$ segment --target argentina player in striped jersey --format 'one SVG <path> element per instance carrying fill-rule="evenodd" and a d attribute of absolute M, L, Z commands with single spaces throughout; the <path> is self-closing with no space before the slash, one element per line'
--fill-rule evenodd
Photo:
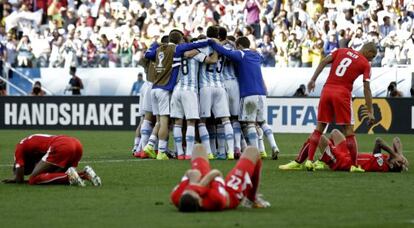
<path fill-rule="evenodd" d="M 233 128 L 229 119 L 230 115 L 227 96 L 223 83 L 222 70 L 223 69 L 222 60 L 220 60 L 213 64 L 203 63 L 200 68 L 199 76 L 200 96 L 200 119 L 199 131 L 204 133 L 206 119 L 210 117 L 212 112 L 215 118 L 221 120 L 224 129 L 224 133 L 222 137 L 226 142 L 227 146 L 227 159 L 231 160 L 234 159 L 234 137 Z M 210 26 L 207 30 L 207 38 L 218 38 L 218 27 L 214 26 Z M 210 142 L 200 134 L 203 145 L 207 148 L 208 153 L 211 154 L 211 147 L 209 146 Z M 209 46 L 198 50 L 207 55 L 211 55 L 214 51 Z M 225 157 L 225 154 L 220 154 L 220 158 Z"/>
<path fill-rule="evenodd" d="M 194 50 L 185 53 L 181 60 L 181 64 L 178 76 L 178 81 L 174 88 L 171 99 L 171 118 L 175 119 L 173 134 L 179 160 L 187 159 L 186 160 L 191 159 L 195 136 L 195 123 L 199 118 L 198 79 L 199 65 L 204 62 L 209 63 L 213 63 L 217 61 L 217 53 L 211 56 L 206 56 L 204 53 Z M 186 137 L 186 151 L 184 156 L 183 146 L 182 144 L 183 140 L 182 129 L 184 116 L 187 122 Z"/>
<path fill-rule="evenodd" d="M 224 81 L 224 86 L 228 96 L 229 109 L 231 117 L 232 126 L 234 131 L 234 141 L 235 145 L 234 149 L 235 157 L 239 157 L 241 152 L 241 127 L 238 118 L 240 107 L 240 97 L 239 86 L 237 81 L 235 67 L 233 62 L 229 58 L 222 56 L 223 63 L 223 67 L 222 74 Z M 226 49 L 233 50 L 235 49 L 235 45 L 233 41 L 227 39 L 227 30 L 223 27 L 219 27 L 219 39 L 220 41 Z"/>

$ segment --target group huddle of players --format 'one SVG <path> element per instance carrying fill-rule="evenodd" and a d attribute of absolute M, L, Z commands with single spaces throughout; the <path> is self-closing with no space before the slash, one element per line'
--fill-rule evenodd
<path fill-rule="evenodd" d="M 258 192 L 260 181 L 262 163 L 261 159 L 267 157 L 263 143 L 263 134 L 267 138 L 272 148 L 272 159 L 278 159 L 279 149 L 274 139 L 273 132 L 264 120 L 264 114 L 266 91 L 260 68 L 262 58 L 258 52 L 249 49 L 250 43 L 246 37 L 233 38 L 228 36 L 224 28 L 214 26 L 207 28 L 207 37 L 202 37 L 186 42 L 182 32 L 174 30 L 162 40 L 161 44 L 154 43 L 145 54 L 146 62 L 142 63 L 147 71 L 147 82 L 142 90 L 140 103 L 143 118 L 137 129 L 133 152 L 135 157 L 165 160 L 175 156 L 181 160 L 191 160 L 191 167 L 171 193 L 171 201 L 180 211 L 185 212 L 233 209 L 240 205 L 253 208 L 263 208 L 271 206 Z M 375 56 L 377 51 L 374 43 L 367 43 L 358 51 L 347 49 L 337 49 L 322 60 L 308 84 L 308 90 L 312 91 L 319 75 L 326 66 L 331 65 L 330 73 L 322 91 L 318 111 L 318 122 L 315 130 L 302 146 L 296 159 L 278 167 L 282 170 L 312 170 L 326 169 L 355 172 L 400 172 L 408 169 L 408 160 L 403 156 L 401 140 L 395 137 L 390 147 L 380 138 L 376 139 L 372 153 L 358 153 L 357 142 L 353 129 L 353 123 L 351 95 L 353 84 L 356 78 L 363 75 L 366 110 L 363 116 L 372 124 L 375 118 L 372 111 L 372 99 L 370 87 L 370 62 Z M 13 178 L 2 181 L 6 183 L 24 183 L 24 175 L 30 175 L 28 184 L 67 184 L 85 186 L 85 180 L 96 186 L 101 186 L 101 179 L 89 165 L 81 172 L 75 171 L 82 155 L 82 144 L 74 137 L 37 134 L 25 138 L 16 146 Z M 239 159 L 234 167 L 224 179 L 220 171 L 210 168 L 209 159 Z M 173 132 L 176 154 L 172 156 L 168 149 L 168 140 L 170 125 L 170 117 L 173 122 Z M 341 126 L 342 131 L 334 130 L 328 136 L 323 134 L 327 125 L 333 122 Z M 315 159 L 315 154 L 318 147 L 321 153 L 320 159 Z"/>
<path fill-rule="evenodd" d="M 145 54 L 146 61 L 144 67 L 147 71 L 147 82 L 142 86 L 140 99 L 142 120 L 137 129 L 133 150 L 134 156 L 140 158 L 152 158 L 160 160 L 165 160 L 175 156 L 178 160 L 191 159 L 195 141 L 201 141 L 207 151 L 209 159 L 227 159 L 231 160 L 240 157 L 242 149 L 248 144 L 258 147 L 262 157 L 267 157 L 263 141 L 263 135 L 267 138 L 272 150 L 272 158 L 277 159 L 279 149 L 275 141 L 272 130 L 266 123 L 264 117 L 266 90 L 260 67 L 262 58 L 258 52 L 249 49 L 250 42 L 245 36 L 235 40 L 234 37 L 228 36 L 225 27 L 212 26 L 207 29 L 206 36 L 202 36 L 187 42 L 182 33 L 177 30 L 171 31 L 169 35 L 162 38 L 160 45 L 156 41 Z M 171 121 L 176 154 L 172 156 L 168 149 L 168 140 Z M 158 153 L 154 152 L 158 147 Z"/>

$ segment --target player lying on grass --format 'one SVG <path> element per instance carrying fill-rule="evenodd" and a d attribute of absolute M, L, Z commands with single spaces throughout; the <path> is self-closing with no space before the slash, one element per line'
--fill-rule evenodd
<path fill-rule="evenodd" d="M 77 138 L 61 135 L 56 136 L 43 134 L 35 134 L 27 137 L 22 140 L 17 144 L 15 152 L 15 161 L 13 169 L 14 177 L 10 179 L 3 180 L 4 183 L 24 183 L 24 175 L 30 175 L 28 182 L 30 185 L 49 184 L 68 184 L 81 186 L 85 186 L 84 180 L 88 180 L 95 186 L 101 186 L 101 180 L 90 166 L 85 166 L 83 172 L 77 172 L 75 168 L 78 164 L 82 156 L 83 149 L 81 144 Z"/>
<path fill-rule="evenodd" d="M 245 206 L 256 207 L 261 208 L 270 206 L 270 204 L 262 199 L 257 193 L 260 181 L 261 169 L 262 162 L 257 148 L 251 147 L 247 147 L 234 168 L 230 172 L 224 181 L 221 172 L 215 169 L 210 170 L 209 162 L 206 150 L 202 145 L 196 145 L 193 152 L 192 163 L 192 169 L 188 170 L 178 186 L 176 186 L 171 194 L 171 199 L 175 206 L 182 212 L 211 211 L 218 211 L 226 209 L 235 209 L 243 201 Z"/>
<path fill-rule="evenodd" d="M 358 154 L 357 161 L 358 168 L 354 170 L 351 154 L 346 144 L 346 138 L 341 132 L 335 129 L 331 133 L 330 139 L 323 135 L 318 146 L 322 154 L 322 155 L 319 161 L 315 162 L 311 169 L 307 170 L 324 169 L 326 163 L 330 169 L 337 171 L 342 171 L 361 172 L 365 171 L 372 172 L 386 172 L 390 171 L 399 172 L 408 168 L 408 162 L 402 153 L 402 145 L 400 140 L 397 136 L 393 141 L 393 149 L 388 146 L 382 138 L 377 138 L 374 146 L 373 153 L 362 153 Z M 279 169 L 286 170 L 300 170 L 304 168 L 302 164 L 306 159 L 308 155 L 309 142 L 307 141 L 303 146 L 296 160 L 284 165 L 279 166 Z M 382 149 L 389 153 L 389 156 L 381 153 Z"/>

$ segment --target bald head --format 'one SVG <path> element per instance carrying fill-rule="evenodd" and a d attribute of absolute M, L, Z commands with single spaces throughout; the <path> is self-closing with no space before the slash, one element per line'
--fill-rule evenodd
<path fill-rule="evenodd" d="M 363 45 L 359 52 L 370 61 L 377 55 L 377 47 L 375 43 L 373 42 L 368 42 Z"/>

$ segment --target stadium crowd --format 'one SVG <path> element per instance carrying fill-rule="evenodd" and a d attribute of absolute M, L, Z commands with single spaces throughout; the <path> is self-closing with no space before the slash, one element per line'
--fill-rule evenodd
<path fill-rule="evenodd" d="M 263 67 L 305 67 L 316 66 L 322 58 L 337 48 L 350 47 L 358 50 L 365 42 L 372 41 L 378 43 L 378 54 L 373 62 L 373 66 L 391 66 L 399 64 L 413 64 L 414 52 L 414 1 L 392 0 L 357 0 L 353 1 L 337 0 L 284 0 L 180 0 L 172 1 L 158 0 L 124 1 L 110 0 L 85 0 L 81 1 L 67 0 L 3 0 L 0 9 L 1 24 L 0 28 L 1 58 L 8 65 L 22 67 L 59 67 L 75 65 L 79 67 L 136 67 L 152 41 L 168 33 L 171 29 L 176 28 L 193 37 L 203 34 L 208 26 L 218 24 L 224 27 L 237 38 L 243 35 L 249 37 L 252 49 L 257 49 L 264 57 Z"/>

